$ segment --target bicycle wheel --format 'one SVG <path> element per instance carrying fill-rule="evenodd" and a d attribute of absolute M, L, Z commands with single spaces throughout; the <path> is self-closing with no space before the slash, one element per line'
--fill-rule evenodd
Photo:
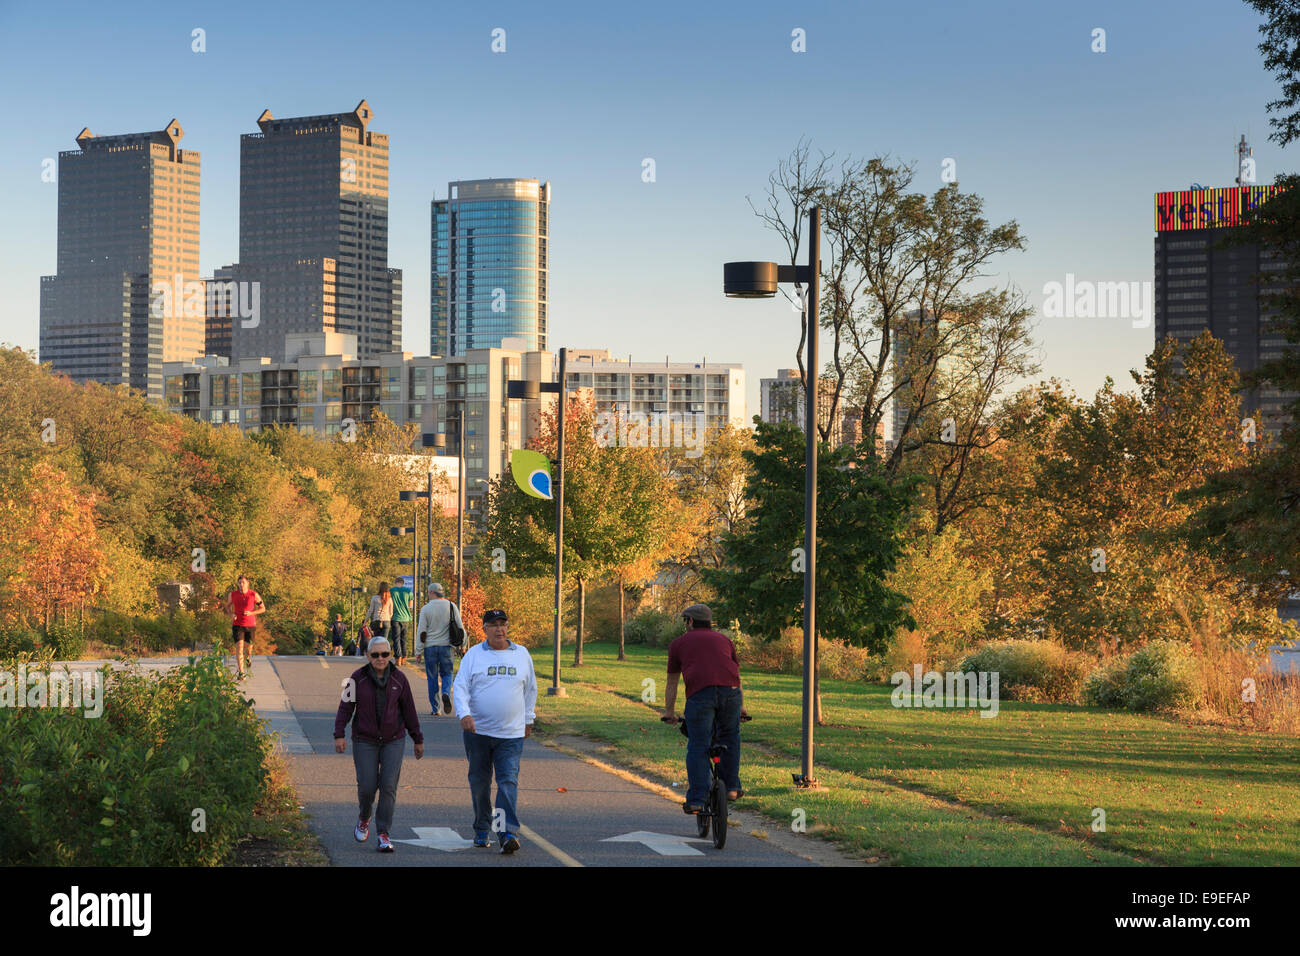
<path fill-rule="evenodd" d="M 715 778 L 715 788 L 712 796 L 710 809 L 713 816 L 713 843 L 716 849 L 723 849 L 726 841 L 727 825 L 727 789 L 720 778 Z"/>
<path fill-rule="evenodd" d="M 712 803 L 712 794 L 701 809 L 696 818 L 697 822 L 697 830 L 699 838 L 708 838 L 710 830 L 710 811 Z"/>

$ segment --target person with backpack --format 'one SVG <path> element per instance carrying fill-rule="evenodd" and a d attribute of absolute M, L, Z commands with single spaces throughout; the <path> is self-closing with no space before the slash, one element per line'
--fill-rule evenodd
<path fill-rule="evenodd" d="M 459 609 L 456 605 L 446 599 L 443 585 L 434 582 L 428 589 L 429 601 L 419 612 L 415 649 L 416 654 L 423 653 L 433 717 L 452 712 L 451 696 L 453 684 L 452 647 L 462 648 L 465 643 L 464 628 Z"/>

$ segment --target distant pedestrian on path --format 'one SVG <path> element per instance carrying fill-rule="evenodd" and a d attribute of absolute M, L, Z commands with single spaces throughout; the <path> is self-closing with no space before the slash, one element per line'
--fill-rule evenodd
<path fill-rule="evenodd" d="M 401 671 L 391 667 L 391 646 L 385 637 L 375 636 L 368 644 L 369 663 L 353 672 L 345 686 L 335 720 L 334 733 L 336 754 L 346 751 L 346 726 L 351 721 L 359 810 L 354 836 L 358 842 L 365 842 L 369 835 L 369 823 L 376 790 L 379 794 L 377 817 L 379 852 L 392 852 L 394 848 L 389 838 L 407 733 L 412 737 L 416 760 L 423 757 L 423 739 L 409 682 Z"/>
<path fill-rule="evenodd" d="M 333 656 L 343 656 L 345 639 L 347 635 L 347 630 L 346 626 L 342 620 L 341 613 L 336 614 L 335 622 L 331 625 L 331 650 Z"/>
<path fill-rule="evenodd" d="M 389 637 L 397 664 L 400 668 L 406 665 L 406 643 L 407 633 L 411 626 L 412 612 L 413 590 L 404 583 L 390 589 L 393 606 Z"/>
<path fill-rule="evenodd" d="M 372 596 L 367 615 L 374 636 L 388 636 L 389 625 L 393 615 L 394 606 L 388 583 L 380 581 L 377 595 Z"/>
<path fill-rule="evenodd" d="M 242 681 L 246 678 L 244 644 L 248 643 L 247 669 L 251 670 L 251 659 L 253 648 L 253 638 L 257 622 L 255 617 L 266 611 L 262 597 L 251 587 L 248 577 L 241 574 L 237 580 L 237 587 L 227 594 L 225 603 L 227 611 L 232 615 L 232 637 L 235 647 L 237 679 Z"/>
<path fill-rule="evenodd" d="M 468 776 L 474 813 L 474 846 L 490 847 L 489 830 L 500 831 L 501 852 L 506 855 L 518 850 L 517 792 L 520 763 L 525 738 L 530 736 L 535 717 L 537 686 L 532 659 L 527 649 L 507 639 L 507 614 L 501 610 L 489 610 L 482 616 L 486 640 L 470 648 L 463 657 L 455 683 L 455 709 L 461 723 L 469 768 Z M 495 815 L 489 801 L 492 777 L 495 773 L 497 788 Z"/>
<path fill-rule="evenodd" d="M 424 655 L 428 692 L 434 716 L 452 712 L 453 668 L 451 629 L 453 623 L 460 629 L 463 642 L 464 628 L 459 609 L 451 602 L 445 599 L 443 586 L 438 582 L 428 587 L 429 602 L 420 610 L 416 633 L 415 653 Z"/>

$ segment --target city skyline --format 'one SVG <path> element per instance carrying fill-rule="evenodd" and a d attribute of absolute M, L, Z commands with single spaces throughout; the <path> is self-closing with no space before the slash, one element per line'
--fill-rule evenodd
<path fill-rule="evenodd" d="M 1241 6 L 1163 4 L 1137 11 L 1102 2 L 1082 16 L 1062 18 L 1011 3 L 1015 31 L 984 13 L 936 3 L 935 66 L 885 46 L 864 62 L 861 45 L 912 21 L 901 11 L 811 10 L 794 14 L 762 4 L 742 27 L 722 11 L 691 11 L 689 28 L 669 17 L 649 25 L 624 12 L 607 27 L 577 15 L 560 26 L 519 5 L 481 16 L 456 10 L 436 15 L 411 7 L 366 40 L 390 55 L 369 60 L 363 76 L 321 68 L 344 43 L 322 29 L 270 12 L 256 37 L 239 24 L 240 4 L 201 19 L 172 14 L 100 48 L 99 16 L 88 7 L 59 31 L 58 42 L 86 48 L 59 88 L 34 91 L 25 147 L 0 158 L 11 181 L 33 183 L 14 197 L 3 233 L 1 341 L 30 348 L 37 346 L 38 276 L 53 273 L 56 187 L 41 180 L 42 165 L 83 125 L 110 130 L 151 129 L 160 114 L 184 117 L 189 143 L 204 156 L 201 271 L 205 277 L 238 258 L 238 138 L 256 111 L 274 105 L 276 115 L 308 116 L 365 98 L 379 111 L 392 145 L 389 265 L 405 272 L 403 349 L 423 354 L 429 341 L 429 202 L 452 181 L 534 173 L 547 177 L 564 199 L 552 231 L 560 240 L 551 262 L 549 349 L 600 344 L 639 360 L 726 357 L 750 369 L 748 407 L 757 409 L 759 379 L 793 363 L 799 318 L 784 300 L 743 308 L 721 297 L 720 264 L 735 258 L 781 258 L 782 242 L 753 215 L 745 196 L 761 205 L 768 174 L 801 138 L 841 157 L 887 154 L 916 163 L 915 190 L 940 189 L 945 159 L 953 160 L 959 185 L 982 196 L 989 221 L 1019 220 L 1029 249 L 1000 259 L 986 285 L 1018 284 L 1039 309 L 1040 378 L 1059 377 L 1087 396 L 1109 375 L 1123 390 L 1151 347 L 1154 330 L 1111 319 L 1065 320 L 1043 317 L 1044 286 L 1072 274 L 1094 281 L 1149 281 L 1153 274 L 1150 196 L 1191 183 L 1230 185 L 1237 139 L 1244 132 L 1255 148 L 1261 184 L 1289 165 L 1265 138 L 1271 83 L 1256 57 L 1256 18 Z M 55 35 L 28 10 L 0 10 L 5 76 L 12 81 L 56 57 Z M 459 75 L 470 78 L 482 107 L 455 111 L 444 125 L 420 105 L 426 91 Z M 169 90 L 161 93 L 146 70 L 126 69 L 100 82 L 84 82 L 111 57 L 149 49 L 169 71 Z M 1158 65 L 1176 50 L 1203 63 L 1194 82 L 1166 77 Z M 279 58 L 274 69 L 251 70 L 273 48 Z M 491 51 L 497 26 L 506 31 L 504 53 Z M 1096 28 L 1106 29 L 1106 52 L 1093 52 Z M 824 91 L 813 106 L 800 106 L 808 89 Z M 420 43 L 435 55 L 424 60 L 407 55 Z M 428 61 L 431 75 L 419 78 L 411 64 Z M 805 33 L 805 52 L 795 52 L 794 30 Z"/>

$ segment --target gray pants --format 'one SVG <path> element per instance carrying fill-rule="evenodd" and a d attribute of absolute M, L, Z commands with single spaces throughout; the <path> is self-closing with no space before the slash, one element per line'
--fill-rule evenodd
<path fill-rule="evenodd" d="M 406 736 L 381 745 L 353 737 L 353 749 L 358 789 L 359 815 L 364 821 L 370 818 L 376 790 L 380 792 L 375 827 L 378 832 L 388 833 L 391 828 L 399 779 L 406 741 Z"/>

